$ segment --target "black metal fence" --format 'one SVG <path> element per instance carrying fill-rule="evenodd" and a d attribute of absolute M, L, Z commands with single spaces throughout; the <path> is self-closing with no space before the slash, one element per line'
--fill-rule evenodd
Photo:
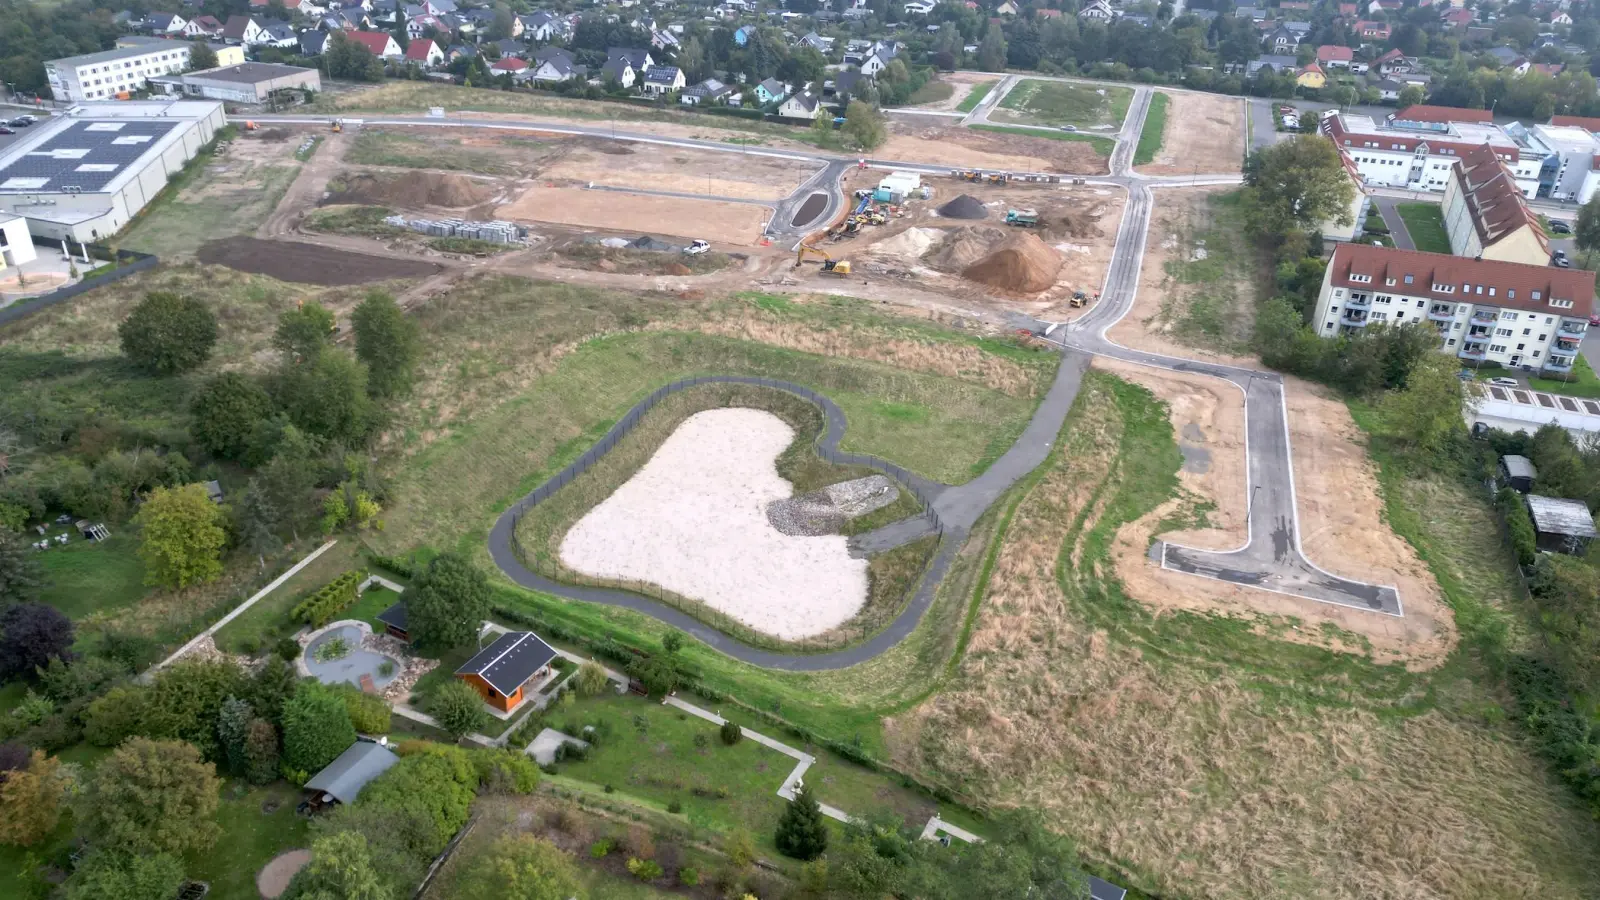
<path fill-rule="evenodd" d="M 8 324 L 63 301 L 154 267 L 160 262 L 157 256 L 118 248 L 114 255 L 110 249 L 100 245 L 87 245 L 92 258 L 118 263 L 116 268 L 38 296 L 21 299 L 0 310 L 0 325 Z M 35 243 L 57 250 L 61 249 L 60 243 L 43 239 L 35 239 Z"/>
<path fill-rule="evenodd" d="M 824 416 L 824 427 L 813 442 L 813 449 L 822 459 L 835 464 L 860 466 L 873 469 L 893 479 L 917 498 L 931 522 L 933 534 L 942 536 L 945 528 L 936 511 L 925 481 L 902 467 L 869 455 L 840 451 L 837 446 L 845 427 L 844 415 L 835 403 L 820 393 L 793 383 L 757 376 L 700 376 L 672 382 L 657 389 L 635 406 L 598 441 L 575 460 L 515 504 L 509 538 L 512 548 L 523 564 L 538 572 L 538 565 L 529 559 L 517 535 L 521 519 L 533 508 L 571 483 L 592 467 L 636 427 L 653 407 L 673 393 L 709 384 L 743 384 L 779 390 L 801 397 L 819 408 Z M 617 582 L 617 586 L 660 599 L 661 588 L 643 583 Z"/>

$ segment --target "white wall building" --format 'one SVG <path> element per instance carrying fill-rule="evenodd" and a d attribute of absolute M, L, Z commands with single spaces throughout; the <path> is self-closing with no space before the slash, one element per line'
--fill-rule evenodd
<path fill-rule="evenodd" d="M 156 43 L 120 48 L 48 61 L 44 64 L 48 83 L 55 99 L 71 102 L 114 99 L 119 92 L 130 92 L 144 88 L 149 77 L 182 72 L 189 64 L 190 43 L 176 41 L 164 41 Z"/>
<path fill-rule="evenodd" d="M 211 101 L 178 101 L 174 102 L 106 102 L 82 104 L 26 130 L 0 150 L 0 212 L 24 217 L 33 236 L 91 242 L 109 238 L 125 226 L 225 125 L 223 103 Z"/>
<path fill-rule="evenodd" d="M 1485 145 L 1469 151 L 1462 157 L 1460 165 L 1452 169 L 1441 206 L 1442 217 L 1453 255 L 1543 266 L 1551 260 L 1551 253 L 1547 237 L 1507 167 L 1490 146 Z"/>
<path fill-rule="evenodd" d="M 1600 155 L 1600 139 L 1585 129 L 1577 126 L 1535 125 L 1526 130 L 1529 143 L 1547 152 L 1540 171 L 1538 196 L 1584 203 L 1588 201 L 1600 186 L 1600 166 L 1595 162 Z"/>
<path fill-rule="evenodd" d="M 0 213 L 0 272 L 4 272 L 8 268 L 25 264 L 34 260 L 37 256 L 25 218 L 18 216 Z"/>
<path fill-rule="evenodd" d="M 1351 159 L 1367 184 L 1443 193 L 1448 183 L 1450 170 L 1468 150 L 1487 144 L 1509 166 L 1523 195 L 1533 197 L 1537 192 L 1541 167 L 1547 154 L 1536 148 L 1523 147 L 1498 125 L 1480 122 L 1392 122 L 1379 125 L 1370 116 L 1329 113 L 1322 119 L 1318 130 Z"/>
<path fill-rule="evenodd" d="M 1439 350 L 1459 357 L 1467 364 L 1490 362 L 1527 371 L 1565 374 L 1572 369 L 1594 309 L 1595 274 L 1581 270 L 1468 258 L 1355 244 L 1338 245 L 1328 266 L 1311 323 L 1319 335 L 1331 338 L 1382 323 L 1399 326 L 1423 321 L 1436 329 L 1440 338 Z"/>

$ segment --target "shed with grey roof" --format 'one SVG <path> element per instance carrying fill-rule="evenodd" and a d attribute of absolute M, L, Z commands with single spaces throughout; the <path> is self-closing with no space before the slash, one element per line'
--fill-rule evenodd
<path fill-rule="evenodd" d="M 1537 477 L 1537 471 L 1531 460 L 1524 456 L 1518 455 L 1506 455 L 1501 457 L 1499 467 L 1502 480 L 1511 487 L 1521 493 L 1528 493 L 1532 488 Z"/>
<path fill-rule="evenodd" d="M 1536 532 L 1536 544 L 1540 550 L 1577 555 L 1584 553 L 1589 543 L 1597 534 L 1593 517 L 1586 504 L 1581 501 L 1528 494 L 1526 504 Z"/>
<path fill-rule="evenodd" d="M 358 740 L 306 783 L 306 789 L 324 794 L 338 802 L 347 804 L 353 802 L 367 784 L 399 761 L 399 757 L 383 745 L 370 741 Z"/>

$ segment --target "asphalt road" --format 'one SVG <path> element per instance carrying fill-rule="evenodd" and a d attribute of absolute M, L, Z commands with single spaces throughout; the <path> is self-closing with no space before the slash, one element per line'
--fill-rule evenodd
<path fill-rule="evenodd" d="M 1372 203 L 1378 210 L 1389 230 L 1395 248 L 1407 250 L 1416 250 L 1415 245 L 1397 209 L 1398 198 L 1383 196 L 1372 196 Z"/>

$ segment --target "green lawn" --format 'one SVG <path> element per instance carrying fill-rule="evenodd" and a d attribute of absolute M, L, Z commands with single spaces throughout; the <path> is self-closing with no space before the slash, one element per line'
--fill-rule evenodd
<path fill-rule="evenodd" d="M 954 94 L 954 86 L 948 82 L 941 81 L 936 78 L 930 78 L 917 90 L 909 96 L 906 106 L 916 106 L 934 103 L 948 99 Z"/>
<path fill-rule="evenodd" d="M 288 613 L 300 600 L 361 563 L 358 558 L 359 546 L 353 539 L 345 538 L 313 561 L 218 632 L 215 637 L 218 647 L 228 652 L 252 653 L 269 645 L 278 638 L 292 635 L 300 625 L 289 620 Z"/>
<path fill-rule="evenodd" d="M 308 821 L 294 812 L 302 793 L 284 781 L 260 788 L 249 788 L 242 782 L 230 781 L 224 785 L 217 821 L 222 827 L 222 836 L 210 851 L 192 855 L 186 862 L 188 878 L 209 882 L 212 888 L 207 900 L 259 900 L 260 895 L 255 885 L 255 876 L 263 865 L 282 852 L 308 846 Z M 276 803 L 276 809 L 270 813 L 264 812 L 264 803 Z"/>
<path fill-rule="evenodd" d="M 458 147 L 441 147 L 439 141 L 389 131 L 363 129 L 356 136 L 345 156 L 348 163 L 409 168 L 451 170 L 493 175 L 518 175 L 516 168 L 508 163 L 507 158 L 495 153 Z"/>
<path fill-rule="evenodd" d="M 968 126 L 976 130 L 1062 141 L 1089 143 L 1102 155 L 1109 157 L 1115 148 L 1115 141 L 1111 138 L 1078 132 L 1063 132 L 1061 131 L 979 124 Z"/>
<path fill-rule="evenodd" d="M 1152 96 L 1147 117 L 1140 134 L 1133 161 L 1136 166 L 1153 162 L 1162 146 L 1169 96 L 1164 93 L 1157 92 Z"/>
<path fill-rule="evenodd" d="M 1451 254 L 1451 248 L 1448 234 L 1443 223 L 1441 206 L 1434 203 L 1419 202 L 1417 203 L 1399 203 L 1396 207 L 1417 250 L 1432 253 Z"/>
<path fill-rule="evenodd" d="M 1023 124 L 1059 126 L 1070 125 L 1080 128 L 1103 128 L 1112 132 L 1120 129 L 1133 95 L 1133 89 L 1121 87 L 1082 85 L 1031 79 L 1021 81 L 1000 100 L 1000 107 L 991 116 Z"/>
<path fill-rule="evenodd" d="M 1558 378 L 1530 378 L 1529 383 L 1532 388 L 1552 393 L 1587 398 L 1600 398 L 1600 382 L 1585 356 L 1577 354 L 1575 365 L 1569 375 L 1571 380 L 1565 380 Z"/>
<path fill-rule="evenodd" d="M 124 248 L 151 253 L 170 260 L 193 258 L 196 246 L 214 239 L 251 233 L 273 210 L 300 170 L 291 156 L 285 156 L 280 164 L 253 164 L 202 155 L 194 161 L 183 179 L 175 179 L 162 195 L 125 228 L 119 244 Z"/>
<path fill-rule="evenodd" d="M 125 526 L 115 530 L 108 540 L 97 542 L 84 541 L 73 528 L 71 543 L 36 554 L 46 574 L 47 585 L 40 598 L 75 620 L 95 612 L 115 610 L 137 603 L 145 594 L 143 563 L 136 554 L 137 542 L 132 531 Z"/>
<path fill-rule="evenodd" d="M 973 86 L 971 90 L 955 108 L 961 112 L 970 112 L 977 107 L 999 82 L 995 80 L 980 83 Z"/>
<path fill-rule="evenodd" d="M 387 588 L 375 585 L 363 593 L 354 605 L 344 612 L 338 618 L 364 621 L 371 625 L 376 633 L 383 633 L 386 626 L 377 620 L 377 616 L 400 599 L 400 594 Z"/>

